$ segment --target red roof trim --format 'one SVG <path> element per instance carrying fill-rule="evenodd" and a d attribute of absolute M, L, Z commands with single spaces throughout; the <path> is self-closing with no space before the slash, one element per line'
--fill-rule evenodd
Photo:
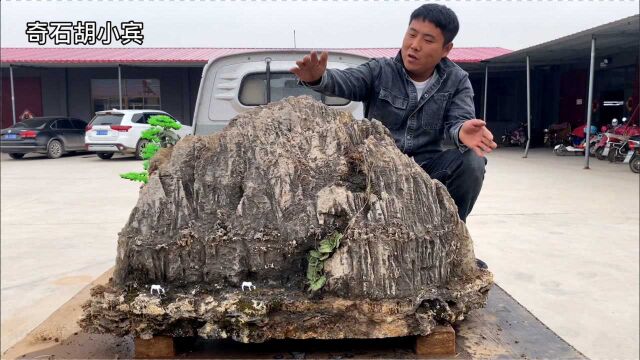
<path fill-rule="evenodd" d="M 5 64 L 128 64 L 134 63 L 143 64 L 159 64 L 164 63 L 171 64 L 175 63 L 201 65 L 211 59 L 215 59 L 226 55 L 259 51 L 278 50 L 293 50 L 291 49 L 247 48 L 2 48 L 0 54 L 0 63 Z M 448 57 L 455 62 L 474 63 L 512 52 L 504 48 L 488 47 L 476 47 L 472 48 L 453 48 Z M 378 57 L 393 57 L 398 53 L 398 48 L 337 48 L 330 50 L 366 56 L 371 58 Z"/>

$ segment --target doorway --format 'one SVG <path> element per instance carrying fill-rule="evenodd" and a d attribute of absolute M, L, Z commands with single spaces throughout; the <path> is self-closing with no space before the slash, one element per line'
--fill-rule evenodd
<path fill-rule="evenodd" d="M 18 122 L 20 116 L 24 110 L 28 109 L 35 116 L 43 116 L 42 103 L 41 78 L 37 77 L 14 77 L 15 102 L 16 122 Z M 2 77 L 2 107 L 0 123 L 3 129 L 13 125 L 12 107 L 11 98 L 11 83 L 9 77 Z"/>
<path fill-rule="evenodd" d="M 602 93 L 602 102 L 600 105 L 601 112 L 600 117 L 602 125 L 611 124 L 612 119 L 617 119 L 619 124 L 621 124 L 621 120 L 623 116 L 624 112 L 624 90 L 616 90 L 614 91 L 606 91 Z"/>

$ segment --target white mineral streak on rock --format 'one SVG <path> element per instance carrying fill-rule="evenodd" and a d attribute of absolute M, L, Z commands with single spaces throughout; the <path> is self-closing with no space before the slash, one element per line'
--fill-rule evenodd
<path fill-rule="evenodd" d="M 291 180 L 290 177 L 295 171 L 295 167 L 292 160 L 284 158 L 279 158 L 276 166 L 276 172 L 274 175 L 274 191 L 277 196 L 277 199 L 280 210 L 284 210 L 291 204 L 292 198 Z"/>

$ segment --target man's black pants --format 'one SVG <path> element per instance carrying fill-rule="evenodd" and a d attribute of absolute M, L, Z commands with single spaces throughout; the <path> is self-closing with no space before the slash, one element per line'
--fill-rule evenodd
<path fill-rule="evenodd" d="M 465 222 L 475 203 L 481 190 L 485 172 L 486 158 L 477 156 L 471 149 L 461 152 L 457 149 L 449 149 L 438 154 L 428 159 L 420 164 L 423 169 L 427 172 L 432 179 L 437 179 L 445 185 L 458 208 L 458 213 L 461 220 Z"/>

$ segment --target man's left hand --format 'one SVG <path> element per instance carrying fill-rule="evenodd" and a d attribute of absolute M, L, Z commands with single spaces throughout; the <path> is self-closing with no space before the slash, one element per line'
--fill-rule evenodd
<path fill-rule="evenodd" d="M 487 129 L 485 121 L 478 119 L 472 119 L 464 122 L 459 132 L 459 141 L 474 151 L 478 156 L 482 157 L 487 153 L 489 153 L 498 146 L 493 140 L 493 134 Z"/>

